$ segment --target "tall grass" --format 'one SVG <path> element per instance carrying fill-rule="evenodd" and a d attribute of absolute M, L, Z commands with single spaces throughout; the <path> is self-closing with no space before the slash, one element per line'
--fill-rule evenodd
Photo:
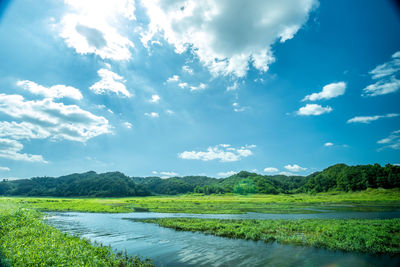
<path fill-rule="evenodd" d="M 138 257 L 133 257 L 125 255 L 121 253 L 114 253 L 110 247 L 106 247 L 99 244 L 92 244 L 87 240 L 72 236 L 62 232 L 45 224 L 41 220 L 42 214 L 34 210 L 23 208 L 14 204 L 2 204 L 0 208 L 0 265 L 7 266 L 154 266 L 150 260 L 141 261 Z"/>
<path fill-rule="evenodd" d="M 208 234 L 226 237 L 253 240 L 261 240 L 265 242 L 272 242 L 276 241 L 279 243 L 312 246 L 335 250 L 365 252 L 373 254 L 381 254 L 400 255 L 400 219 L 389 219 L 385 220 L 375 219 L 371 220 L 359 219 L 311 219 L 289 220 L 236 220 L 204 219 L 180 218 L 164 218 L 162 219 L 156 219 L 134 220 L 149 223 L 155 223 L 161 226 L 182 231 L 202 232 Z"/>
<path fill-rule="evenodd" d="M 120 198 L 30 198 L 26 197 L 22 198 L 16 197 L 4 198 L 0 198 L 0 202 L 7 202 L 18 203 L 27 207 L 35 208 L 45 211 L 71 211 L 94 212 L 108 212 L 112 213 L 142 211 L 177 213 L 224 213 L 237 214 L 249 212 L 274 213 L 314 213 L 318 211 L 308 209 L 311 207 L 315 208 L 349 210 L 368 211 L 375 211 L 386 210 L 400 206 L 400 189 L 394 189 L 386 190 L 384 189 L 370 189 L 365 191 L 344 193 L 340 192 L 319 193 L 314 195 L 307 194 L 279 195 L 267 195 L 257 194 L 244 196 L 231 194 L 219 195 L 206 195 L 192 194 L 177 196 L 162 196 L 142 197 Z"/>

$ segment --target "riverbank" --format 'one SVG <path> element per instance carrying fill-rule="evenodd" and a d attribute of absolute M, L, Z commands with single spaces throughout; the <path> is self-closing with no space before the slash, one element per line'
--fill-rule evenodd
<path fill-rule="evenodd" d="M 143 261 L 139 258 L 113 252 L 110 247 L 106 247 L 99 244 L 91 244 L 88 240 L 69 235 L 45 224 L 42 221 L 43 214 L 31 209 L 27 209 L 12 203 L 0 203 L 0 266 L 130 266 L 145 267 L 154 266 L 150 260 Z"/>
<path fill-rule="evenodd" d="M 205 219 L 183 218 L 164 218 L 160 219 L 151 219 L 133 220 L 137 222 L 153 223 L 163 227 L 170 228 L 180 231 L 200 232 L 223 237 L 269 242 L 276 242 L 284 244 L 290 244 L 345 251 L 361 252 L 375 254 L 400 255 L 400 219 L 371 220 L 363 219 L 311 219 L 289 220 L 237 220 Z"/>
<path fill-rule="evenodd" d="M 323 210 L 358 211 L 386 211 L 399 209 L 400 205 L 400 189 L 367 189 L 369 190 L 354 192 L 332 192 L 313 194 L 295 194 L 265 195 L 261 194 L 247 195 L 220 194 L 212 195 L 190 194 L 184 195 L 172 196 L 131 197 L 127 198 L 57 198 L 35 197 L 4 197 L 0 198 L 0 203 L 15 203 L 28 208 L 34 208 L 43 211 L 69 211 L 92 212 L 122 213 L 139 211 L 146 211 L 166 213 L 231 214 L 241 214 L 249 212 L 268 213 L 317 213 Z"/>

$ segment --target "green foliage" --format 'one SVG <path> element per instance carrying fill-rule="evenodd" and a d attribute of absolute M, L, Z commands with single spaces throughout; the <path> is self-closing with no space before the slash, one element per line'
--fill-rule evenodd
<path fill-rule="evenodd" d="M 373 254 L 381 254 L 400 255 L 400 219 L 371 220 L 359 219 L 312 219 L 290 220 L 231 220 L 209 219 L 175 218 L 165 218 L 161 219 L 147 219 L 139 221 L 150 223 L 155 223 L 161 226 L 178 230 L 185 231 L 202 232 L 219 236 L 234 238 L 256 240 L 261 240 L 265 242 L 270 242 L 277 241 L 278 243 L 289 244 L 313 246 L 336 250 L 365 252 Z"/>
<path fill-rule="evenodd" d="M 207 195 L 214 194 L 234 193 L 244 194 L 257 192 L 263 194 L 277 194 L 312 193 L 334 191 L 358 191 L 370 188 L 383 188 L 387 189 L 400 188 L 400 166 L 390 165 L 381 168 L 380 164 L 349 166 L 342 164 L 336 164 L 320 172 L 316 172 L 307 176 L 288 176 L 282 175 L 266 176 L 243 171 L 224 179 L 218 179 L 202 176 L 173 177 L 166 179 L 155 177 L 142 178 L 138 177 L 128 177 L 119 172 L 112 172 L 100 174 L 93 172 L 63 176 L 58 178 L 42 177 L 12 181 L 6 181 L 0 182 L 0 195 L 19 196 L 44 196 L 67 197 L 119 197 L 161 195 L 172 195 L 192 193 L 199 193 Z M 247 184 L 252 186 L 246 188 Z"/>
<path fill-rule="evenodd" d="M 138 196 L 143 196 L 150 195 L 150 192 L 143 186 L 135 184 L 132 179 L 119 172 L 114 172 L 98 174 L 92 171 L 80 174 L 73 174 L 56 178 L 45 177 L 19 180 L 7 182 L 0 182 L 0 194 L 7 195 L 32 196 L 47 196 L 70 197 L 84 196 L 85 197 L 115 197 Z M 8 185 L 8 189 L 7 191 L 6 185 Z M 4 192 L 1 192 L 2 187 Z"/>
<path fill-rule="evenodd" d="M 105 247 L 98 244 L 93 245 L 87 240 L 65 234 L 45 224 L 41 220 L 41 214 L 34 210 L 22 208 L 16 205 L 0 205 L 0 256 L 4 257 L 0 261 L 3 265 L 16 266 L 155 266 L 150 260 L 141 261 L 138 257 L 128 256 L 121 253 L 113 253 L 109 247 Z"/>
<path fill-rule="evenodd" d="M 243 195 L 252 194 L 257 192 L 257 189 L 255 184 L 253 180 L 251 179 L 244 179 L 240 181 L 234 186 L 234 193 L 240 194 Z"/>
<path fill-rule="evenodd" d="M 336 164 L 320 172 L 315 173 L 307 177 L 307 182 L 304 186 L 303 191 L 324 192 L 331 190 L 354 191 L 364 190 L 368 188 L 400 188 L 400 167 L 394 165 L 388 164 L 384 167 L 382 167 L 378 164 L 370 165 L 366 165 L 348 166 L 344 164 Z"/>
<path fill-rule="evenodd" d="M 247 195 L 217 194 L 213 195 L 191 194 L 176 196 L 160 196 L 117 198 L 48 198 L 14 197 L 0 198 L 0 203 L 16 203 L 28 208 L 34 208 L 46 211 L 70 211 L 93 212 L 109 212 L 113 213 L 122 212 L 144 211 L 159 212 L 196 213 L 237 214 L 250 212 L 271 213 L 319 213 L 318 209 L 325 209 L 356 211 L 379 211 L 396 210 L 400 205 L 400 189 L 368 189 L 368 190 L 353 192 L 335 192 L 335 191 L 312 194 L 281 194 L 275 195 L 257 194 Z"/>

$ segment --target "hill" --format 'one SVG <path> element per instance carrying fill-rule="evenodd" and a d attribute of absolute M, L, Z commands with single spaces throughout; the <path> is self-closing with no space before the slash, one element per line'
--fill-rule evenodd
<path fill-rule="evenodd" d="M 264 175 L 243 171 L 229 177 L 221 179 L 199 176 L 172 177 L 167 179 L 163 179 L 159 177 L 129 177 L 119 172 L 111 172 L 99 174 L 95 172 L 77 173 L 59 177 L 39 177 L 10 181 L 3 180 L 0 184 L 0 195 L 31 196 L 81 197 L 118 197 L 160 195 L 172 195 L 190 193 L 212 194 L 217 193 L 258 193 L 269 194 L 311 192 L 324 192 L 332 190 L 345 191 L 357 191 L 369 188 L 400 188 L 400 166 L 387 164 L 384 168 L 378 164 L 350 166 L 343 164 L 337 164 L 327 168 L 320 172 L 316 172 L 306 176 Z"/>

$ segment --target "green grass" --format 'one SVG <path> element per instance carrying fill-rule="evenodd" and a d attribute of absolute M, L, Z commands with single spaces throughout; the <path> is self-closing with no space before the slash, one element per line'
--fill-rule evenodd
<path fill-rule="evenodd" d="M 4 197 L 0 198 L 0 203 L 5 202 L 17 203 L 29 208 L 35 208 L 44 211 L 66 211 L 99 212 L 115 213 L 139 211 L 146 211 L 170 213 L 204 213 L 237 214 L 249 212 L 272 213 L 314 213 L 319 212 L 309 208 L 322 209 L 326 209 L 346 211 L 379 211 L 399 209 L 400 205 L 400 189 L 394 189 L 388 190 L 382 189 L 369 189 L 364 191 L 347 193 L 343 192 L 338 192 L 320 193 L 313 195 L 308 194 L 278 195 L 265 195 L 259 194 L 243 196 L 230 194 L 216 195 L 206 195 L 192 194 L 176 196 L 161 196 L 141 197 L 119 198 L 41 198 L 19 197 Z"/>
<path fill-rule="evenodd" d="M 235 220 L 203 219 L 179 218 L 166 218 L 162 219 L 152 219 L 134 220 L 149 223 L 155 223 L 161 226 L 183 231 L 201 232 L 218 236 L 268 242 L 276 242 L 284 244 L 304 245 L 335 250 L 364 252 L 374 254 L 379 254 L 400 255 L 400 219 L 375 220 L 355 219 L 312 219 L 290 220 Z"/>
<path fill-rule="evenodd" d="M 100 244 L 92 244 L 87 240 L 69 235 L 47 225 L 42 222 L 42 214 L 32 209 L 27 209 L 11 203 L 7 204 L 0 204 L 0 266 L 154 266 L 150 260 L 143 261 L 138 258 L 125 255 L 121 253 L 115 253 L 108 247 L 101 246 Z"/>

